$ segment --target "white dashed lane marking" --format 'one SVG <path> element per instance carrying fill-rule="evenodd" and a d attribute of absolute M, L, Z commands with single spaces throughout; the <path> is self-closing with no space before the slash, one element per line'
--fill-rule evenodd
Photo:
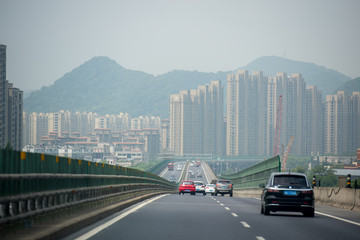
<path fill-rule="evenodd" d="M 225 208 L 226 210 L 230 210 L 230 208 L 226 207 Z"/>
<path fill-rule="evenodd" d="M 239 222 L 246 228 L 251 228 L 249 227 L 251 226 L 244 221 Z"/>
<path fill-rule="evenodd" d="M 235 213 L 231 213 L 232 216 L 237 217 L 239 216 Z"/>

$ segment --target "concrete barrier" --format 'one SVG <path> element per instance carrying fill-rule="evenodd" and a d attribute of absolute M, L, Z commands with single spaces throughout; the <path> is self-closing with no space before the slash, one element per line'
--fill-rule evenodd
<path fill-rule="evenodd" d="M 346 209 L 360 211 L 360 190 L 358 189 L 332 187 L 315 187 L 314 190 L 315 200 L 315 204 L 332 206 Z M 234 196 L 238 197 L 261 198 L 262 189 L 260 188 L 254 188 L 250 189 L 234 189 Z"/>
<path fill-rule="evenodd" d="M 360 211 L 360 190 L 358 189 L 347 188 L 331 187 L 315 187 L 314 192 L 316 201 L 315 203 L 317 204 L 326 205 L 343 208 L 347 209 Z"/>
<path fill-rule="evenodd" d="M 259 198 L 261 197 L 262 189 L 260 188 L 250 188 L 248 189 L 234 189 L 233 192 L 233 196 L 236 197 L 240 197 L 255 198 Z"/>

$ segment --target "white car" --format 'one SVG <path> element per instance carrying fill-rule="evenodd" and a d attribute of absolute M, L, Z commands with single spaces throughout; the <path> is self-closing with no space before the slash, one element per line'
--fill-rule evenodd
<path fill-rule="evenodd" d="M 206 195 L 204 183 L 201 181 L 194 181 L 196 192 L 197 193 L 203 193 L 203 195 Z"/>
<path fill-rule="evenodd" d="M 177 170 L 177 171 L 181 171 L 182 169 L 182 165 L 178 165 Z"/>
<path fill-rule="evenodd" d="M 215 190 L 216 186 L 215 184 L 207 184 L 205 187 L 205 193 L 211 193 L 209 194 L 213 195 L 215 194 Z"/>

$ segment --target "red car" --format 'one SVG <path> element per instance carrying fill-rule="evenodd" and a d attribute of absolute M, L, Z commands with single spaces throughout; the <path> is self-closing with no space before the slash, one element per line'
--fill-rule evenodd
<path fill-rule="evenodd" d="M 192 194 L 190 195 L 195 195 L 196 193 L 195 185 L 193 181 L 185 180 L 183 181 L 182 181 L 179 187 L 179 194 L 190 193 Z"/>

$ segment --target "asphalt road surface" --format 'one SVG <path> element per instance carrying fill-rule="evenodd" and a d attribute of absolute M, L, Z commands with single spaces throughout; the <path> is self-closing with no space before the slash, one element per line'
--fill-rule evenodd
<path fill-rule="evenodd" d="M 194 196 L 188 194 L 182 195 L 174 194 L 172 195 L 165 195 L 140 203 L 113 215 L 70 236 L 65 239 L 93 239 L 131 239 L 135 240 L 154 239 L 169 239 L 173 240 L 196 239 L 216 240 L 223 239 L 289 239 L 293 240 L 300 239 L 360 239 L 360 212 L 353 212 L 347 214 L 346 210 L 342 210 L 328 207 L 318 207 L 314 218 L 303 217 L 301 213 L 273 213 L 269 216 L 260 215 L 260 201 L 257 199 L 214 196 L 205 196 L 198 194 Z M 339 218 L 334 218 L 332 214 L 336 214 Z M 348 218 L 348 222 L 344 221 L 344 217 Z"/>
<path fill-rule="evenodd" d="M 252 239 L 256 240 L 283 239 L 289 239 L 293 240 L 302 239 L 317 240 L 360 239 L 360 213 L 326 206 L 316 206 L 315 218 L 303 217 L 302 213 L 271 213 L 270 217 L 260 214 L 260 199 L 228 197 L 228 195 L 220 196 L 203 195 L 199 193 L 194 196 L 189 194 L 181 195 L 176 194 L 159 196 L 130 207 L 79 231 L 69 236 L 65 240 L 75 239 L 82 240 L 89 239 L 93 240 L 114 239 L 141 240 L 149 239 L 160 240 L 164 239 L 177 240 L 204 239 L 208 240 L 231 239 L 241 240 Z M 177 170 L 178 163 L 185 167 L 185 162 L 177 162 L 173 171 L 164 170 L 162 175 L 166 180 L 172 176 L 178 181 L 182 171 Z M 202 176 L 188 179 L 202 181 L 206 184 L 209 180 L 202 167 L 193 166 L 188 169 L 195 172 L 202 171 Z"/>

